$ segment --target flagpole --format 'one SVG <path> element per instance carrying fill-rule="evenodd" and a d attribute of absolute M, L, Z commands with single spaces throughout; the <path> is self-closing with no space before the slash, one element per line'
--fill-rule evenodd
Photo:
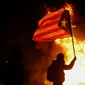
<path fill-rule="evenodd" d="M 71 20 L 72 19 L 68 19 L 70 20 L 70 29 L 71 33 L 72 43 L 74 55 L 74 58 L 76 56 L 75 51 L 74 42 L 72 29 Z M 70 18 L 70 14 L 69 13 L 69 18 Z M 67 2 L 67 0 L 66 0 L 66 4 Z"/>
<path fill-rule="evenodd" d="M 74 56 L 76 56 L 75 51 L 74 42 L 72 30 L 72 26 L 70 26 L 71 36 L 72 40 L 72 44 L 73 48 Z M 67 0 L 65 0 L 65 3 L 67 3 Z M 69 13 L 69 17 L 70 19 L 70 15 Z M 64 8 L 65 10 L 65 5 Z M 71 24 L 71 21 L 70 22 Z"/>
<path fill-rule="evenodd" d="M 76 56 L 75 51 L 74 42 L 72 29 L 71 22 L 70 18 L 69 21 L 70 19 L 70 29 L 72 41 L 73 50 L 74 54 L 74 58 Z M 69 15 L 69 19 L 70 17 L 70 13 Z"/>
<path fill-rule="evenodd" d="M 72 43 L 74 55 L 74 58 L 76 56 L 75 51 L 74 42 L 72 30 L 72 26 L 71 28 L 71 33 Z"/>
<path fill-rule="evenodd" d="M 71 19 L 68 20 L 70 20 L 70 29 L 72 41 L 73 50 L 74 54 L 74 56 L 76 56 L 75 51 L 74 43 L 73 34 L 72 30 Z M 70 18 L 70 14 L 69 13 L 69 18 Z"/>

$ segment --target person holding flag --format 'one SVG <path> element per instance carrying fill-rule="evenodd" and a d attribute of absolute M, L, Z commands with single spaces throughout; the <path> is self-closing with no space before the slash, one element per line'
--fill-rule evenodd
<path fill-rule="evenodd" d="M 53 61 L 52 65 L 53 65 L 52 69 L 53 67 L 54 69 L 52 73 L 51 72 L 50 75 L 52 74 L 52 75 L 53 76 L 49 77 L 49 68 L 48 67 L 47 78 L 48 80 L 53 82 L 53 85 L 62 85 L 64 81 L 64 71 L 62 70 L 66 69 L 68 70 L 72 68 L 76 59 L 74 46 L 73 37 L 71 26 L 71 24 L 69 10 L 67 10 L 64 8 L 66 7 L 62 8 L 54 12 L 52 12 L 48 14 L 45 15 L 38 23 L 38 27 L 35 32 L 33 36 L 33 40 L 37 42 L 52 42 L 56 39 L 63 38 L 71 36 L 72 38 L 72 42 L 74 54 L 74 58 L 70 64 L 71 65 L 66 66 L 68 65 L 65 65 L 64 59 L 64 55 L 61 53 L 58 54 L 57 59 L 58 60 Z M 51 78 L 53 79 L 51 81 L 50 77 Z M 54 65 L 53 64 L 54 62 Z M 54 76 L 53 74 L 54 73 Z"/>
<path fill-rule="evenodd" d="M 63 53 L 59 53 L 53 61 L 51 65 L 48 67 L 47 76 L 47 80 L 51 81 L 52 83 L 53 81 L 53 85 L 62 85 L 65 80 L 65 77 L 64 70 L 68 70 L 72 69 L 73 66 L 75 62 L 76 58 L 75 56 L 74 58 L 69 65 L 65 65 L 64 56 L 64 54 Z"/>

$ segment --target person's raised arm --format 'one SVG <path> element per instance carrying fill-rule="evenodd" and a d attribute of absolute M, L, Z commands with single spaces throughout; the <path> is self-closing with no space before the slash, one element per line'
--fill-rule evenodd
<path fill-rule="evenodd" d="M 76 58 L 76 55 L 69 65 L 64 65 L 64 70 L 68 70 L 72 69 L 73 66 L 75 62 Z"/>

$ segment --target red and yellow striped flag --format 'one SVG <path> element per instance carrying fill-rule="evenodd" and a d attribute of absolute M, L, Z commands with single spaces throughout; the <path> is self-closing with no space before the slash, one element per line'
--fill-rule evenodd
<path fill-rule="evenodd" d="M 56 39 L 59 38 L 63 37 L 67 37 L 69 34 L 67 30 L 69 30 L 68 26 L 70 26 L 70 22 L 68 22 L 68 16 L 67 18 L 68 14 L 67 12 L 66 14 L 66 10 L 63 8 L 59 9 L 59 10 L 46 15 L 38 22 L 39 28 L 37 28 L 33 36 L 33 40 L 39 42 L 51 42 Z"/>

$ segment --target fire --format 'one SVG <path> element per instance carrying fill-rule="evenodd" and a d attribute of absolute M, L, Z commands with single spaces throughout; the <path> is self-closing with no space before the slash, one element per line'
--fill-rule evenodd
<path fill-rule="evenodd" d="M 73 11 L 72 7 L 74 7 L 70 4 L 66 3 L 65 5 L 65 9 L 68 10 L 69 10 L 71 17 L 73 15 Z M 49 8 L 47 8 L 47 14 L 50 14 L 52 10 Z M 52 9 L 55 11 L 56 9 L 57 8 Z"/>
<path fill-rule="evenodd" d="M 47 13 L 48 14 L 52 13 L 48 10 Z"/>
<path fill-rule="evenodd" d="M 73 14 L 73 12 L 72 5 L 71 5 L 67 3 L 65 5 L 65 9 L 68 10 L 69 10 L 71 17 Z"/>
<path fill-rule="evenodd" d="M 77 59 L 74 66 L 71 70 L 65 70 L 65 83 L 64 81 L 63 85 L 85 85 L 85 84 L 78 84 L 82 82 L 83 83 L 85 83 L 85 41 L 79 41 L 74 38 L 74 42 L 75 46 L 74 45 Z M 56 44 L 57 44 L 61 45 L 64 50 L 64 53 L 66 57 L 65 56 L 65 60 L 66 64 L 69 64 L 73 58 L 74 56 L 72 44 L 72 40 L 70 36 L 69 38 L 67 38 L 59 39 L 55 40 Z"/>

